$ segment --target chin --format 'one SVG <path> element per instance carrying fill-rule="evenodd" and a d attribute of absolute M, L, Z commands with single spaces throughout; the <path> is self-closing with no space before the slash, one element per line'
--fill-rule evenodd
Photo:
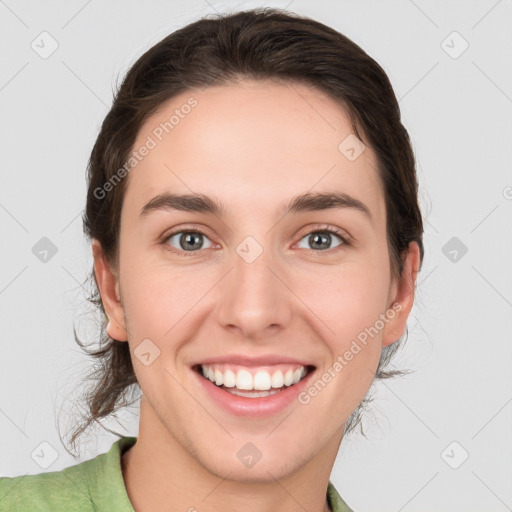
<path fill-rule="evenodd" d="M 247 441 L 239 447 L 214 454 L 210 451 L 198 460 L 205 469 L 220 478 L 235 482 L 259 484 L 268 483 L 288 477 L 298 471 L 307 464 L 310 457 L 306 456 L 305 447 L 299 443 L 295 443 L 287 449 L 280 447 L 272 446 L 267 442 L 265 447 L 258 448 L 258 441 L 253 442 Z"/>

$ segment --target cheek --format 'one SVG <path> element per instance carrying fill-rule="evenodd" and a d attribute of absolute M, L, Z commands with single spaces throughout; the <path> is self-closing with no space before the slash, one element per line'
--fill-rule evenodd
<path fill-rule="evenodd" d="M 385 312 L 389 283 L 383 268 L 370 264 L 363 265 L 346 265 L 323 270 L 314 274 L 314 278 L 304 275 L 296 278 L 296 288 L 302 290 L 297 294 L 306 298 L 305 302 L 325 323 L 332 335 L 342 344 L 356 336 L 367 327 L 374 324 L 380 314 Z"/>
<path fill-rule="evenodd" d="M 374 379 L 382 349 L 382 332 L 373 330 L 380 315 L 385 312 L 388 287 L 389 283 L 382 268 L 367 265 L 360 268 L 353 267 L 340 269 L 336 272 L 331 270 L 329 277 L 316 278 L 314 290 L 308 297 L 307 303 L 320 319 L 316 324 L 322 330 L 329 355 L 317 378 L 325 383 L 329 390 L 325 393 L 312 389 L 315 406 L 320 410 L 331 410 L 333 418 L 347 418 L 366 395 Z M 316 382 L 312 388 L 323 389 L 324 384 Z"/>
<path fill-rule="evenodd" d="M 187 323 L 201 308 L 196 307 L 202 298 L 214 284 L 216 275 L 212 270 L 199 265 L 193 269 L 182 266 L 170 265 L 161 255 L 157 258 L 133 252 L 125 260 L 125 270 L 122 282 L 123 303 L 129 326 L 129 335 L 134 343 L 141 339 L 146 338 L 154 339 L 156 343 L 168 343 L 171 335 L 179 330 L 181 335 L 183 331 L 187 329 Z"/>

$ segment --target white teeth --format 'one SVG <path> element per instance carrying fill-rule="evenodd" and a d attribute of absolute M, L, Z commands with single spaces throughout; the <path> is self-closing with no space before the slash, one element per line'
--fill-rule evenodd
<path fill-rule="evenodd" d="M 223 376 L 222 372 L 219 371 L 221 370 L 215 369 L 214 373 L 215 377 L 215 384 L 219 386 L 223 384 Z"/>
<path fill-rule="evenodd" d="M 271 391 L 272 395 L 274 390 L 279 390 L 285 386 L 288 387 L 297 383 L 306 375 L 306 370 L 304 366 L 300 367 L 296 369 L 290 368 L 285 372 L 278 370 L 272 373 L 272 374 L 265 370 L 257 370 L 254 375 L 247 369 L 241 369 L 236 372 L 228 369 L 223 371 L 214 364 L 212 365 L 201 365 L 201 371 L 203 376 L 218 386 L 223 386 L 227 388 L 235 388 L 239 390 L 254 391 Z M 254 392 L 251 396 L 257 396 Z M 264 394 L 261 396 L 269 396 Z"/>
<path fill-rule="evenodd" d="M 258 390 L 267 390 L 271 389 L 272 385 L 271 378 L 268 372 L 262 371 L 258 371 L 255 375 L 253 379 L 253 389 Z"/>
<path fill-rule="evenodd" d="M 278 370 L 272 375 L 271 384 L 272 388 L 280 388 L 284 386 L 284 379 L 282 371 Z"/>
<path fill-rule="evenodd" d="M 245 390 L 249 390 L 253 389 L 253 380 L 252 376 L 249 371 L 245 370 L 240 370 L 237 372 L 236 379 L 236 386 L 238 389 Z"/>
<path fill-rule="evenodd" d="M 235 373 L 230 370 L 227 370 L 224 374 L 224 386 L 228 387 L 229 388 L 235 387 L 236 383 Z"/>
<path fill-rule="evenodd" d="M 298 383 L 301 379 L 303 375 L 303 368 L 299 368 L 301 369 L 297 369 L 294 373 L 294 384 Z"/>

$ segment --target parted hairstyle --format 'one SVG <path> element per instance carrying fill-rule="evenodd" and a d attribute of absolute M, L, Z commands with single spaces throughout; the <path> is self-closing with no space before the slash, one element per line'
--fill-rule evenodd
<path fill-rule="evenodd" d="M 119 253 L 120 217 L 126 185 L 126 177 L 104 192 L 128 160 L 141 126 L 164 102 L 185 91 L 209 86 L 234 84 L 241 79 L 269 79 L 313 86 L 339 103 L 347 114 L 357 137 L 374 150 L 385 197 L 388 242 L 391 272 L 397 279 L 402 276 L 404 252 L 412 240 L 420 247 L 420 269 L 423 262 L 423 222 L 418 200 L 418 187 L 414 156 L 408 133 L 402 124 L 399 106 L 388 77 L 380 65 L 355 43 L 337 31 L 315 20 L 286 11 L 273 8 L 260 8 L 227 14 L 211 15 L 194 22 L 172 33 L 145 52 L 128 71 L 114 97 L 113 105 L 104 120 L 90 156 L 87 172 L 88 190 L 83 223 L 85 236 L 99 241 L 110 264 L 116 269 Z M 109 417 L 139 399 L 140 391 L 131 361 L 129 344 L 109 338 L 106 329 L 107 320 L 93 270 L 87 280 L 90 286 L 89 300 L 101 318 L 97 347 L 92 349 L 80 340 L 75 328 L 75 340 L 96 363 L 86 379 L 87 389 L 82 395 L 86 411 L 76 424 L 69 443 L 75 448 L 77 439 L 90 427 Z M 385 379 L 405 374 L 408 370 L 388 369 L 389 363 L 408 336 L 407 327 L 403 337 L 383 349 L 374 379 Z M 345 435 L 359 425 L 363 435 L 362 414 L 371 400 L 369 392 L 345 424 Z"/>

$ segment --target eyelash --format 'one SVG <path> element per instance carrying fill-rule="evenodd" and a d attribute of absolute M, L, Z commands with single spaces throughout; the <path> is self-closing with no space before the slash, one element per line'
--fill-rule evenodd
<path fill-rule="evenodd" d="M 299 241 L 308 236 L 315 233 L 327 233 L 335 235 L 343 242 L 338 246 L 331 249 L 321 250 L 309 249 L 313 252 L 334 252 L 337 250 L 350 245 L 348 238 L 342 231 L 337 228 L 327 226 L 317 227 L 302 236 Z M 175 254 L 186 257 L 200 252 L 202 250 L 194 251 L 184 251 L 173 248 L 168 244 L 169 239 L 177 234 L 184 233 L 194 233 L 202 235 L 209 238 L 207 234 L 197 228 L 186 229 L 182 228 L 181 229 L 165 234 L 161 242 L 166 248 L 166 249 Z"/>

